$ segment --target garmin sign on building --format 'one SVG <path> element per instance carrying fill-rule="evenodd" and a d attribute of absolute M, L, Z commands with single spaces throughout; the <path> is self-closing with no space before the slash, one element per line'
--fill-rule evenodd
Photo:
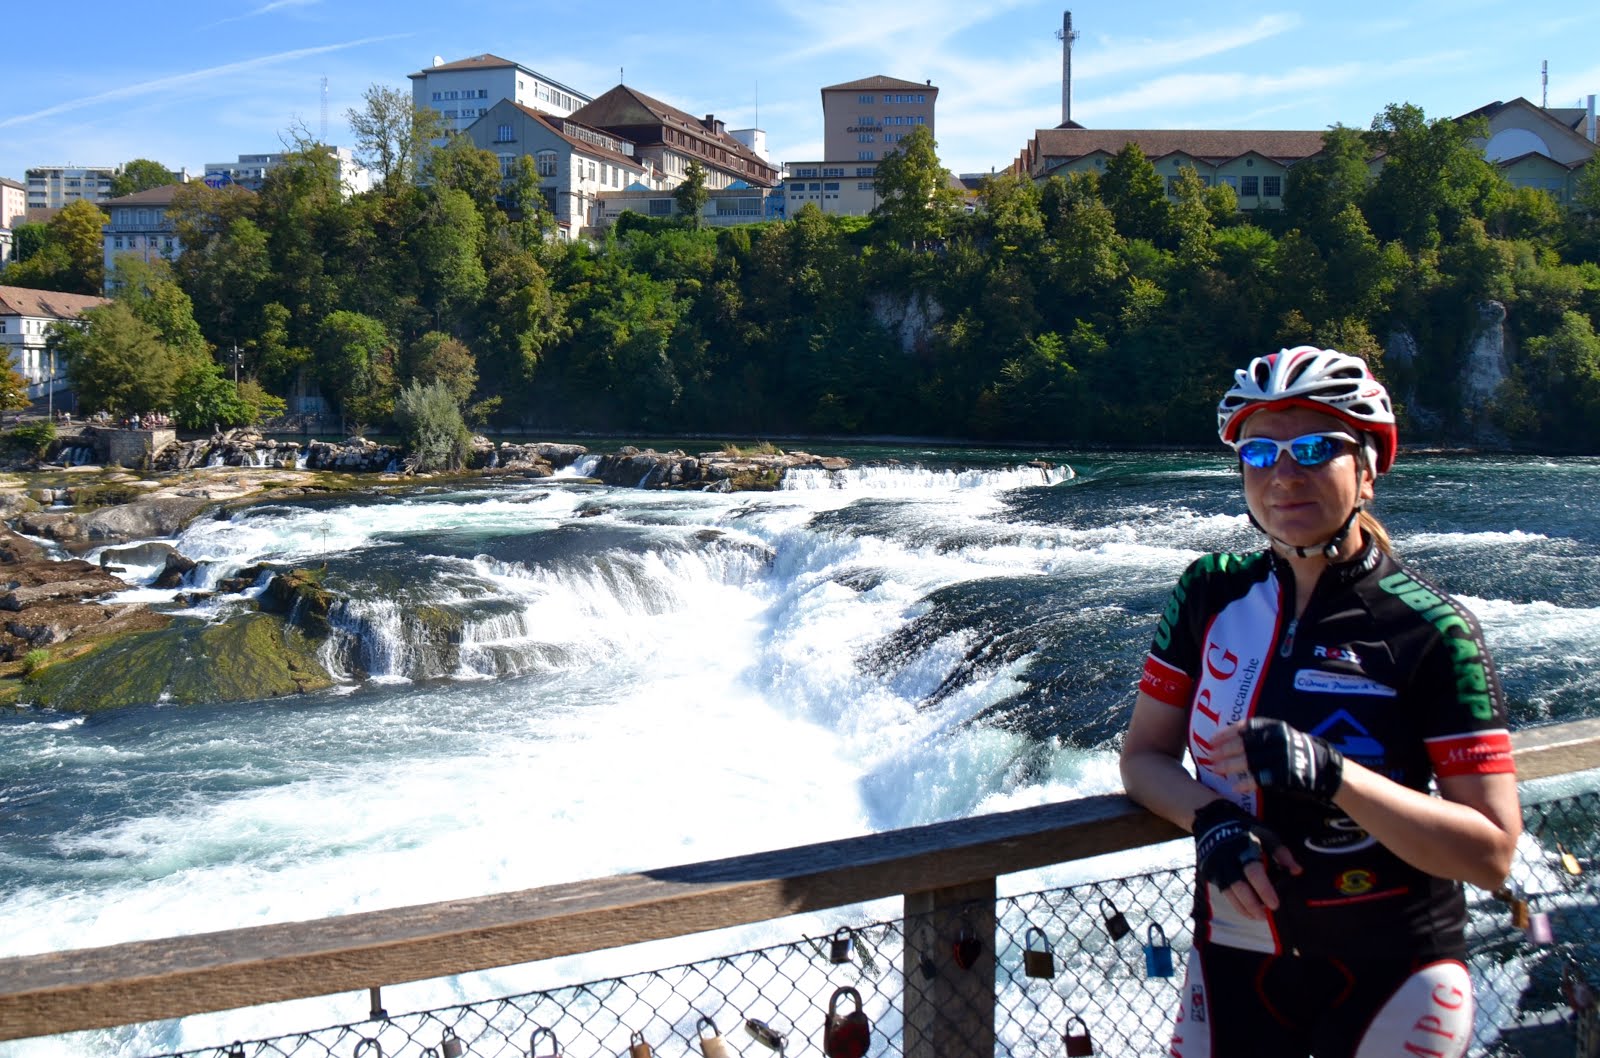
<path fill-rule="evenodd" d="M 790 162 L 784 188 L 784 207 L 789 217 L 809 201 L 828 213 L 865 216 L 878 204 L 875 179 L 877 164 L 917 128 L 924 127 L 933 135 L 937 89 L 930 81 L 916 82 L 881 75 L 821 88 L 824 126 L 824 161 Z"/>

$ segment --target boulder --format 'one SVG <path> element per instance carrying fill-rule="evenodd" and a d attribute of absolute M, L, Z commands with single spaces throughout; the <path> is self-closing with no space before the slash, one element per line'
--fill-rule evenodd
<path fill-rule="evenodd" d="M 79 516 L 79 524 L 85 537 L 92 541 L 104 541 L 142 539 L 175 535 L 207 505 L 208 500 L 192 497 L 164 496 L 137 500 L 130 503 L 100 508 Z"/>

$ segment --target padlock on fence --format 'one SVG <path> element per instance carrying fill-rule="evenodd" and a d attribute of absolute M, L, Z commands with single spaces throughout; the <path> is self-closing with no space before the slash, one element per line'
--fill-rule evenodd
<path fill-rule="evenodd" d="M 1160 924 L 1152 923 L 1147 930 L 1147 941 L 1144 947 L 1145 963 L 1148 978 L 1168 978 L 1174 976 L 1173 953 Z"/>
<path fill-rule="evenodd" d="M 1066 1047 L 1066 1055 L 1070 1058 L 1080 1058 L 1080 1056 L 1090 1056 L 1095 1053 L 1087 1025 L 1081 1017 L 1075 1016 L 1068 1019 L 1068 1029 L 1063 1039 Z M 1071 1030 L 1074 1022 L 1081 1031 L 1076 1033 Z"/>
<path fill-rule="evenodd" d="M 1110 899 L 1104 897 L 1099 901 L 1107 931 L 1113 941 L 1118 941 L 1131 932 L 1131 927 L 1126 918 Z"/>
<path fill-rule="evenodd" d="M 645 1041 L 644 1034 L 640 1031 L 632 1031 L 630 1037 L 629 1058 L 652 1058 L 653 1051 L 650 1045 Z"/>
<path fill-rule="evenodd" d="M 952 947 L 953 959 L 961 969 L 970 970 L 975 966 L 983 952 L 983 943 L 976 930 L 964 919 Z"/>
<path fill-rule="evenodd" d="M 1575 855 L 1558 842 L 1557 849 L 1563 869 L 1571 876 L 1578 876 L 1582 875 L 1582 869 Z"/>
<path fill-rule="evenodd" d="M 1513 891 L 1509 903 L 1512 923 L 1513 927 L 1526 931 L 1531 923 L 1531 907 L 1529 902 L 1519 889 Z"/>
<path fill-rule="evenodd" d="M 834 964 L 851 963 L 855 947 L 854 933 L 847 927 L 840 927 L 833 936 L 830 945 L 830 961 Z"/>
<path fill-rule="evenodd" d="M 745 1021 L 745 1031 L 759 1043 L 771 1050 L 783 1053 L 786 1046 L 786 1036 L 772 1028 L 768 1023 L 758 1019 L 750 1018 Z"/>
<path fill-rule="evenodd" d="M 1528 924 L 1525 930 L 1525 935 L 1530 943 L 1540 946 L 1547 946 L 1554 943 L 1553 931 L 1549 913 L 1541 911 L 1530 912 Z"/>
<path fill-rule="evenodd" d="M 376 1038 L 368 1037 L 363 1037 L 358 1040 L 353 1053 L 353 1058 L 363 1058 L 363 1055 L 370 1055 L 370 1058 L 383 1058 L 383 1052 L 381 1044 Z"/>
<path fill-rule="evenodd" d="M 714 1021 L 708 1016 L 703 1015 L 698 1018 L 696 1032 L 700 1049 L 704 1058 L 733 1058 L 734 1053 L 722 1038 Z M 710 1035 L 705 1034 L 709 1027 Z"/>
<path fill-rule="evenodd" d="M 241 1041 L 236 1041 L 226 1049 L 225 1058 L 245 1058 L 245 1051 Z"/>
<path fill-rule="evenodd" d="M 1053 979 L 1056 975 L 1055 961 L 1045 933 L 1040 927 L 1030 926 L 1025 933 L 1025 946 L 1023 954 L 1024 968 L 1026 977 L 1040 979 Z M 1035 935 L 1037 935 L 1037 948 L 1035 944 Z"/>
<path fill-rule="evenodd" d="M 540 1026 L 533 1029 L 530 1039 L 529 1058 L 560 1058 L 558 1041 L 554 1029 Z M 548 1054 L 541 1055 L 538 1049 L 538 1044 L 541 1037 L 548 1037 L 550 1049 Z"/>
<path fill-rule="evenodd" d="M 443 1058 L 463 1058 L 466 1052 L 465 1043 L 451 1031 L 446 1029 L 440 1044 L 440 1052 Z"/>
<path fill-rule="evenodd" d="M 863 1058 L 869 1048 L 871 1040 L 871 1025 L 862 1008 L 862 1000 L 858 991 L 851 986 L 837 988 L 830 998 L 823 1038 L 823 1050 L 827 1058 Z M 838 1013 L 838 1005 L 841 997 L 847 997 L 854 1001 L 854 1010 L 844 1014 Z"/>

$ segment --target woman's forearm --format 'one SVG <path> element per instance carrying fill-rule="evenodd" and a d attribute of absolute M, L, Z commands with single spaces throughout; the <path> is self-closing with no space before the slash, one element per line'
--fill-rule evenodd
<path fill-rule="evenodd" d="M 1500 823 L 1476 806 L 1440 798 L 1400 785 L 1346 758 L 1342 782 L 1333 802 L 1382 844 L 1411 865 L 1436 876 L 1468 882 L 1489 890 L 1498 886 L 1507 878 L 1520 829 L 1520 819 L 1502 812 Z M 1509 776 L 1512 804 L 1515 809 L 1514 776 Z"/>
<path fill-rule="evenodd" d="M 1154 813 L 1190 831 L 1196 809 L 1220 796 L 1199 782 L 1172 756 L 1156 751 L 1123 753 L 1120 763 L 1124 787 L 1129 797 Z"/>

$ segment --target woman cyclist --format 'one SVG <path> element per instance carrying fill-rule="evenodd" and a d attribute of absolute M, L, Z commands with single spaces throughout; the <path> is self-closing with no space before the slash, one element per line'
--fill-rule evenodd
<path fill-rule="evenodd" d="M 1194 834 L 1197 854 L 1195 932 L 1170 1052 L 1178 1057 L 1464 1055 L 1472 1037 L 1473 1007 L 1465 960 L 1463 880 L 1492 890 L 1506 878 L 1522 823 L 1500 687 L 1473 615 L 1393 555 L 1387 533 L 1364 506 L 1395 459 L 1398 435 L 1388 394 L 1358 357 L 1304 346 L 1257 358 L 1240 371 L 1218 407 L 1219 435 L 1237 453 L 1249 518 L 1270 542 L 1260 553 L 1202 556 L 1182 575 L 1159 621 L 1121 753 L 1121 772 L 1130 797 Z M 1187 750 L 1196 775 L 1181 764 Z"/>

